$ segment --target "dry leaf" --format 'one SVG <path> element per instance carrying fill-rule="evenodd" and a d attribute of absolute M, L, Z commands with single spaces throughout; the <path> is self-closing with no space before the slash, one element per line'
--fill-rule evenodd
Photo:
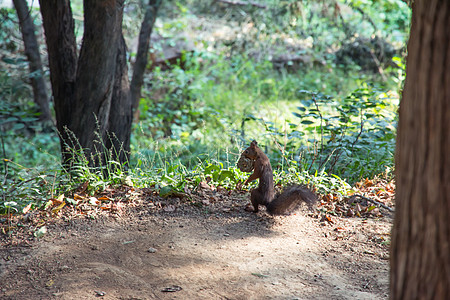
<path fill-rule="evenodd" d="M 86 190 L 89 184 L 89 182 L 87 181 L 82 184 L 76 189 L 77 193 L 84 193 Z"/>
<path fill-rule="evenodd" d="M 76 200 L 83 200 L 86 198 L 80 195 L 75 193 L 73 198 Z"/>
<path fill-rule="evenodd" d="M 32 205 L 32 203 L 30 203 L 25 207 L 24 207 L 22 211 L 24 215 L 25 214 L 30 210 L 30 209 Z"/>
<path fill-rule="evenodd" d="M 90 197 L 89 200 L 89 204 L 94 205 L 99 205 L 100 203 L 96 197 Z"/>
<path fill-rule="evenodd" d="M 60 205 L 55 208 L 53 208 L 51 212 L 52 212 L 53 216 L 54 215 L 58 214 L 60 210 L 64 207 L 66 203 L 64 202 L 63 201 Z"/>

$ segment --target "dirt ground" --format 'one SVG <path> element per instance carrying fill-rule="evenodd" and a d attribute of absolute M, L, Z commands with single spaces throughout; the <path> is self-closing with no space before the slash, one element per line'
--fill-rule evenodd
<path fill-rule="evenodd" d="M 270 217 L 264 210 L 256 214 L 244 211 L 244 207 L 248 200 L 248 194 L 237 193 L 232 201 L 205 202 L 200 207 L 175 199 L 162 203 L 145 201 L 121 214 L 100 216 L 94 219 L 80 218 L 56 222 L 47 226 L 47 232 L 42 238 L 15 246 L 3 246 L 0 250 L 0 299 L 7 299 L 202 299 L 388 299 L 388 242 L 392 219 L 388 216 L 380 218 L 358 218 L 332 217 L 323 221 L 318 213 L 313 213 L 305 209 L 288 216 Z"/>

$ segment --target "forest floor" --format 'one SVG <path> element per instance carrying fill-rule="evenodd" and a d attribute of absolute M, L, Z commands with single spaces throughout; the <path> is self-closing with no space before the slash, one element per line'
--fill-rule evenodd
<path fill-rule="evenodd" d="M 0 299 L 206 299 L 388 299 L 389 245 L 392 215 L 373 217 L 321 217 L 320 213 L 302 209 L 291 215 L 271 217 L 264 210 L 256 214 L 244 210 L 250 195 L 241 191 L 223 191 L 215 193 L 204 193 L 199 206 L 190 201 L 182 201 L 177 198 L 163 199 L 156 196 L 136 197 L 132 204 L 113 213 L 101 210 L 95 215 L 74 216 L 70 208 L 58 218 L 45 219 L 47 232 L 38 238 L 18 227 L 12 235 L 1 234 L 0 263 Z M 42 225 L 42 212 L 35 212 L 36 216 L 19 217 L 15 225 L 31 223 L 36 228 Z"/>

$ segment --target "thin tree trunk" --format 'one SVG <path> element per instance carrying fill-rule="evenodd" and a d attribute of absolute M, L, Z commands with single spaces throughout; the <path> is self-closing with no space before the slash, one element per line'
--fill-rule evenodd
<path fill-rule="evenodd" d="M 72 119 L 72 110 L 74 107 L 74 100 L 75 80 L 77 64 L 77 57 L 76 40 L 74 32 L 74 22 L 69 0 L 40 0 L 40 7 L 42 16 L 46 39 L 50 71 L 50 77 L 53 95 L 57 129 L 60 135 L 60 142 L 63 161 L 66 164 L 71 161 L 72 155 L 68 148 L 73 149 L 77 143 L 72 135 L 69 134 L 68 127 Z"/>
<path fill-rule="evenodd" d="M 157 15 L 158 10 L 163 0 L 149 0 L 149 3 L 146 9 L 144 19 L 141 26 L 138 43 L 138 47 L 136 57 L 136 59 L 133 70 L 133 74 L 130 87 L 133 110 L 133 113 L 136 113 L 139 105 L 139 101 L 141 96 L 141 90 L 143 83 L 143 79 L 145 71 L 148 61 L 148 54 L 149 50 L 150 38 L 152 31 Z"/>
<path fill-rule="evenodd" d="M 42 63 L 39 51 L 39 46 L 35 34 L 35 28 L 26 0 L 13 0 L 14 5 L 18 16 L 25 48 L 25 53 L 27 57 L 31 74 L 30 78 L 34 96 L 34 100 L 39 108 L 41 121 L 51 121 L 52 119 L 49 104 L 49 99 L 43 73 Z"/>
<path fill-rule="evenodd" d="M 392 233 L 390 287 L 392 299 L 450 299 L 450 153 L 450 2 L 446 0 L 415 0 L 413 4 L 413 12 L 411 33 L 408 45 L 407 76 L 400 108 L 396 155 L 396 214 Z"/>

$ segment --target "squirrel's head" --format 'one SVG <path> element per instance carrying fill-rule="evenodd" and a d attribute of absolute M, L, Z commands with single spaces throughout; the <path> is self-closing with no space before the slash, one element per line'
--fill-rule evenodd
<path fill-rule="evenodd" d="M 241 153 L 246 157 L 252 159 L 256 159 L 257 155 L 257 153 L 256 149 L 258 148 L 257 146 L 257 142 L 254 140 L 253 140 L 248 148 L 243 151 L 245 152 Z"/>

